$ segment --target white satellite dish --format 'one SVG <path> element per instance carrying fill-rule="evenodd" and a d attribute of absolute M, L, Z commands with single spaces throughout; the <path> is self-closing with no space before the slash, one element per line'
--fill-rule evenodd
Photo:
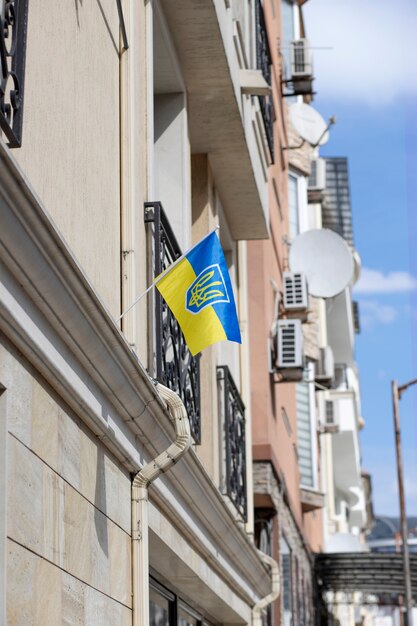
<path fill-rule="evenodd" d="M 354 270 L 354 262 L 352 253 L 344 239 L 333 231 L 326 229 L 313 229 L 300 234 L 291 244 L 289 259 L 290 268 L 292 272 L 301 272 L 306 275 L 309 293 L 314 296 L 326 298 L 330 298 L 342 292 L 348 285 L 352 279 Z"/>
<path fill-rule="evenodd" d="M 306 141 L 315 147 L 319 145 L 324 145 L 329 139 L 328 125 L 319 113 L 311 106 L 301 102 L 292 104 L 289 108 L 289 112 L 290 120 L 294 128 L 302 139 Z"/>

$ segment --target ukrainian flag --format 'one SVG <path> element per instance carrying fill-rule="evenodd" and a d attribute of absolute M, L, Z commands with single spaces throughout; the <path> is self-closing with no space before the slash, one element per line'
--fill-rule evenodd
<path fill-rule="evenodd" d="M 172 269 L 155 281 L 155 285 L 165 300 L 179 323 L 190 351 L 194 356 L 208 346 L 219 341 L 228 340 L 241 343 L 241 338 L 232 288 L 228 270 L 221 245 L 215 231 L 213 231 L 187 253 L 184 258 L 174 265 Z"/>

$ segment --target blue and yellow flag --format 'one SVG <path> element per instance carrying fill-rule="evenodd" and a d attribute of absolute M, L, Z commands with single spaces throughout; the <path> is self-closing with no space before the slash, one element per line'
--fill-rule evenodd
<path fill-rule="evenodd" d="M 241 343 L 241 338 L 232 288 L 228 270 L 222 249 L 216 233 L 212 232 L 188 252 L 174 267 L 158 280 L 155 285 L 165 300 L 180 325 L 191 354 L 195 355 L 208 346 L 219 341 L 228 340 Z"/>

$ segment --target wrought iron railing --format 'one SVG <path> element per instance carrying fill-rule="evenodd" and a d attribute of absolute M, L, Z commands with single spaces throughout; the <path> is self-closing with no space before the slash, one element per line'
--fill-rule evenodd
<path fill-rule="evenodd" d="M 255 6 L 256 10 L 256 46 L 257 68 L 261 70 L 265 81 L 271 86 L 272 82 L 271 69 L 272 62 L 264 16 L 261 0 L 256 0 Z M 268 96 L 260 96 L 259 101 L 265 128 L 267 140 L 272 160 L 274 160 L 274 144 L 273 133 L 274 111 L 272 95 Z"/>
<path fill-rule="evenodd" d="M 157 290 L 155 290 L 155 315 L 154 334 L 155 338 L 154 361 L 154 375 L 162 383 L 179 394 L 186 408 L 190 421 L 191 432 L 196 444 L 201 442 L 200 379 L 199 355 L 193 357 L 188 348 L 178 322 Z M 164 211 L 160 202 L 145 203 L 145 222 L 152 227 L 152 240 L 153 276 L 157 276 L 181 255 L 181 251 Z"/>
<path fill-rule="evenodd" d="M 244 520 L 247 521 L 247 493 L 246 470 L 246 449 L 245 426 L 245 408 L 243 402 L 227 366 L 217 366 L 217 379 L 219 384 L 220 398 L 220 410 L 223 424 L 224 442 L 224 449 L 225 481 L 224 488 L 226 493 Z"/>
<path fill-rule="evenodd" d="M 20 147 L 22 139 L 24 81 L 25 71 L 26 43 L 28 8 L 28 0 L 0 0 L 0 129 L 4 134 L 10 148 Z"/>

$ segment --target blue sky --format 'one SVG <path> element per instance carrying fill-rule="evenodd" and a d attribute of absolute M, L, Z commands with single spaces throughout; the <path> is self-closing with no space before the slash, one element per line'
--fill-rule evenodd
<path fill-rule="evenodd" d="M 401 384 L 417 376 L 416 341 L 417 297 L 417 74 L 412 67 L 412 60 L 417 58 L 417 39 L 412 31 L 417 21 L 417 7 L 413 0 L 400 0 L 396 3 L 371 0 L 312 0 L 304 6 L 306 28 L 312 47 L 331 49 L 314 51 L 316 96 L 313 105 L 326 119 L 335 113 L 338 123 L 332 128 L 330 142 L 320 151 L 323 156 L 348 156 L 349 163 L 355 242 L 362 260 L 362 277 L 355 294 L 360 303 L 362 333 L 357 337 L 356 352 L 361 378 L 362 412 L 366 425 L 361 435 L 363 467 L 372 473 L 376 514 L 398 515 L 398 499 L 391 401 L 390 380 L 395 377 Z M 401 402 L 407 513 L 417 515 L 417 385 L 406 392 Z"/>

